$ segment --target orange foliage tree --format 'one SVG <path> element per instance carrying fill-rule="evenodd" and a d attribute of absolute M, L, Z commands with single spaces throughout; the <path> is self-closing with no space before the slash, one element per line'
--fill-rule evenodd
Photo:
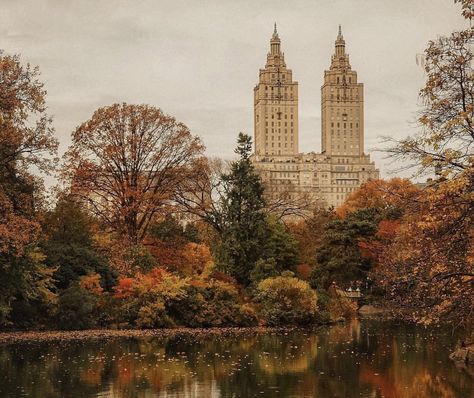
<path fill-rule="evenodd" d="M 143 240 L 150 224 L 156 216 L 165 213 L 173 203 L 179 187 L 195 175 L 197 163 L 203 151 L 203 146 L 199 138 L 193 136 L 185 125 L 166 115 L 159 109 L 145 105 L 114 104 L 97 110 L 90 119 L 77 128 L 72 137 L 73 142 L 66 155 L 66 165 L 64 169 L 64 178 L 71 183 L 71 192 L 82 199 L 88 206 L 107 226 L 127 239 L 132 244 L 137 244 Z"/>
<path fill-rule="evenodd" d="M 379 276 L 381 282 L 385 284 L 391 302 L 400 306 L 414 319 L 426 323 L 450 322 L 455 325 L 474 326 L 474 180 L 474 76 L 472 72 L 474 28 L 473 27 L 431 40 L 426 50 L 425 70 L 427 75 L 427 83 L 420 93 L 425 105 L 419 114 L 420 132 L 414 136 L 403 139 L 395 144 L 389 151 L 394 157 L 402 160 L 408 165 L 415 165 L 419 173 L 435 172 L 437 176 L 428 186 L 419 198 L 416 206 L 408 212 L 394 244 L 389 247 L 385 256 L 384 267 Z M 463 15 L 471 20 L 474 6 L 473 0 L 461 0 Z"/>
<path fill-rule="evenodd" d="M 426 324 L 435 323 L 449 323 L 473 328 L 474 294 L 474 229 L 473 194 L 466 192 L 466 185 L 457 179 L 456 184 L 452 181 L 444 181 L 430 187 L 425 191 L 416 210 L 409 212 L 400 226 L 395 238 L 381 253 L 380 265 L 375 275 L 387 292 L 387 297 L 394 306 L 403 310 L 402 313 L 412 319 Z"/>
<path fill-rule="evenodd" d="M 312 216 L 295 222 L 287 222 L 288 231 L 295 240 L 297 246 L 298 260 L 299 264 L 295 268 L 296 274 L 300 279 L 309 280 L 311 276 L 313 269 L 316 264 L 316 254 L 323 243 L 324 232 L 329 222 L 336 217 L 335 211 L 320 210 L 316 210 Z"/>
<path fill-rule="evenodd" d="M 28 64 L 23 66 L 18 55 L 9 56 L 0 51 L 0 251 L 22 255 L 24 247 L 36 237 L 40 227 L 34 219 L 34 212 L 38 202 L 39 179 L 34 177 L 29 173 L 29 169 L 33 166 L 42 171 L 49 172 L 53 170 L 53 160 L 58 144 L 51 126 L 51 119 L 46 113 L 45 97 L 46 93 L 39 79 L 39 69 Z"/>
<path fill-rule="evenodd" d="M 344 217 L 359 210 L 368 208 L 376 210 L 377 220 L 377 231 L 374 236 L 369 239 L 363 239 L 359 240 L 358 244 L 360 252 L 363 258 L 370 259 L 376 268 L 380 263 L 382 254 L 387 246 L 390 245 L 395 238 L 400 226 L 404 214 L 411 208 L 415 208 L 418 203 L 418 198 L 421 193 L 420 189 L 409 180 L 400 178 L 393 178 L 389 180 L 378 179 L 376 180 L 370 180 L 363 184 L 358 190 L 351 194 L 343 204 L 335 210 L 340 217 Z"/>
<path fill-rule="evenodd" d="M 46 112 L 45 97 L 46 93 L 39 79 L 39 69 L 28 65 L 22 65 L 18 55 L 10 56 L 0 51 L 0 271 L 2 275 L 0 279 L 0 324 L 6 322 L 12 308 L 12 301 L 35 299 L 39 301 L 51 300 L 52 296 L 50 289 L 51 273 L 42 263 L 44 256 L 36 250 L 36 244 L 39 237 L 40 228 L 36 218 L 36 212 L 41 203 L 41 179 L 32 175 L 29 168 L 33 167 L 43 172 L 52 172 L 53 158 L 57 149 L 57 141 L 54 137 L 50 118 Z"/>
<path fill-rule="evenodd" d="M 370 180 L 363 184 L 357 191 L 353 192 L 341 206 L 336 209 L 337 214 L 344 218 L 347 214 L 363 208 L 375 208 L 380 211 L 387 211 L 399 209 L 406 207 L 411 202 L 415 200 L 419 190 L 409 179 L 393 178 L 389 180 L 378 179 L 376 180 Z"/>

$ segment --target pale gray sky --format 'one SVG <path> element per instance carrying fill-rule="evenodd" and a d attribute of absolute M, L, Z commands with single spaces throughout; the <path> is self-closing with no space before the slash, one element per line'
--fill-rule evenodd
<path fill-rule="evenodd" d="M 320 150 L 320 90 L 324 71 L 329 65 L 338 25 L 341 24 L 352 66 L 365 86 L 365 105 L 366 149 L 380 147 L 380 135 L 400 137 L 413 133 L 419 90 L 424 82 L 423 70 L 415 63 L 416 53 L 422 53 L 429 39 L 467 26 L 453 0 L 303 0 L 299 1 L 211 0 L 0 0 L 0 47 L 9 53 L 20 53 L 23 60 L 39 66 L 48 92 L 47 101 L 61 145 L 61 154 L 70 143 L 70 135 L 76 126 L 90 117 L 96 108 L 118 102 L 145 103 L 159 107 L 189 126 L 192 132 L 202 137 L 209 155 L 231 157 L 237 133 L 241 131 L 253 134 L 253 88 L 258 79 L 258 69 L 264 66 L 274 22 L 276 20 L 287 65 L 299 83 L 300 151 Z M 381 154 L 373 153 L 373 157 L 385 177 L 390 167 Z"/>

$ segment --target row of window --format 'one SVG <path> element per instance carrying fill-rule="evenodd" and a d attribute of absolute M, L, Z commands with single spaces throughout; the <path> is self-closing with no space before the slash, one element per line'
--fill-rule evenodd
<path fill-rule="evenodd" d="M 287 93 L 283 94 L 280 94 L 281 97 L 285 99 L 294 99 L 294 95 L 292 94 L 288 95 Z M 269 95 L 268 93 L 265 93 L 265 98 L 269 98 L 274 99 L 272 98 L 277 98 L 278 94 L 273 94 L 273 93 Z"/>
<path fill-rule="evenodd" d="M 339 84 L 346 81 L 345 76 L 341 77 L 338 76 L 336 79 L 336 83 Z M 348 77 L 348 83 L 351 84 L 352 82 L 352 81 L 351 77 Z"/>
<path fill-rule="evenodd" d="M 278 139 L 278 141 L 281 141 L 281 135 L 277 135 Z M 269 137 L 267 133 L 265 137 L 268 142 Z M 288 142 L 288 136 L 286 135 L 284 137 L 286 142 L 287 140 Z M 273 141 L 275 136 L 273 135 L 270 136 L 272 141 Z M 293 135 L 290 136 L 291 141 L 293 141 Z M 272 132 L 273 134 L 273 130 L 272 128 Z M 285 132 L 286 134 L 286 129 Z"/>
<path fill-rule="evenodd" d="M 349 128 L 353 128 L 353 123 L 347 123 L 345 122 L 342 124 L 344 129 L 348 128 L 347 127 L 348 124 L 349 126 Z M 337 128 L 339 128 L 341 127 L 341 123 L 339 122 L 336 123 Z M 356 128 L 360 127 L 359 126 L 358 122 L 356 122 L 355 125 Z M 331 127 L 334 127 L 335 125 L 335 123 L 333 122 L 331 122 Z"/>
<path fill-rule="evenodd" d="M 283 112 L 279 111 L 275 113 L 277 114 L 272 113 L 271 115 L 271 119 L 275 119 L 275 115 L 277 120 L 282 120 L 281 115 L 282 117 L 282 113 Z M 258 123 L 260 118 L 258 117 L 261 115 L 257 114 L 256 117 L 256 122 Z M 284 119 L 288 119 L 288 115 L 286 112 L 284 115 Z M 265 114 L 265 119 L 269 119 L 268 114 Z M 293 115 L 291 112 L 290 117 L 290 119 L 293 120 Z M 266 126 L 268 126 L 268 122 L 266 122 Z M 293 122 L 291 122 L 291 126 L 293 126 Z M 273 127 L 273 123 L 272 121 L 272 125 Z M 285 121 L 285 125 L 286 127 L 286 123 Z"/>
<path fill-rule="evenodd" d="M 293 86 L 289 86 L 277 87 L 274 86 L 265 86 L 265 90 L 267 91 L 269 87 L 271 88 L 271 92 L 272 91 L 275 89 L 273 88 L 281 90 L 284 89 L 286 91 L 290 90 L 290 92 L 293 92 Z"/>
<path fill-rule="evenodd" d="M 345 94 L 341 95 L 340 94 L 334 95 L 335 94 L 330 94 L 330 100 L 335 100 L 333 99 L 340 100 L 357 100 L 359 99 L 359 95 L 358 94 L 354 95 L 349 95 Z"/>
<path fill-rule="evenodd" d="M 343 130 L 342 133 L 344 138 L 347 138 L 347 135 L 350 138 L 354 137 L 353 136 L 353 132 L 351 131 L 350 130 L 349 135 L 346 130 Z M 336 135 L 337 133 L 337 138 L 340 138 L 341 131 L 339 130 L 337 130 Z M 333 130 L 331 130 L 331 136 L 335 137 L 335 131 Z"/>
<path fill-rule="evenodd" d="M 274 126 L 274 122 L 272 120 L 271 124 L 272 128 Z M 288 126 L 288 122 L 285 122 L 284 126 L 286 127 Z M 267 126 L 269 125 L 267 120 L 265 123 L 266 127 Z M 278 122 L 278 126 L 281 126 L 281 122 Z M 290 125 L 293 126 L 293 122 L 290 122 Z"/>
<path fill-rule="evenodd" d="M 272 134 L 277 133 L 275 132 L 281 133 L 282 131 L 282 129 L 280 128 L 276 129 L 272 128 L 271 131 Z M 269 128 L 265 128 L 265 132 L 268 137 L 269 132 Z M 289 129 L 285 128 L 284 131 L 285 134 L 287 134 Z M 293 134 L 293 128 L 290 129 L 290 134 Z"/>

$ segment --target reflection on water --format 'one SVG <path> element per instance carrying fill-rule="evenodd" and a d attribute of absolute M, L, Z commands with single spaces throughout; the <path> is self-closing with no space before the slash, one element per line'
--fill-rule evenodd
<path fill-rule="evenodd" d="M 0 346 L 0 397 L 67 397 L 172 398 L 291 397 L 348 398 L 352 397 L 383 398 L 474 398 L 474 377 L 465 369 L 458 369 L 448 358 L 452 337 L 447 333 L 379 322 L 354 320 L 350 323 L 311 331 L 270 332 L 266 334 L 249 334 L 230 336 L 216 336 L 157 338 L 140 338 L 71 342 L 48 342 Z"/>

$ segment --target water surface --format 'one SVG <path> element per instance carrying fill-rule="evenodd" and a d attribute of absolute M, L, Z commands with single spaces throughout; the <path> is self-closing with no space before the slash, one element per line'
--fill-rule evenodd
<path fill-rule="evenodd" d="M 150 337 L 76 341 L 19 343 L 0 346 L 0 397 L 77 398 L 101 397 L 114 398 L 213 398 L 288 397 L 350 398 L 354 397 L 377 398 L 474 398 L 474 369 L 459 368 L 447 358 L 454 342 L 448 331 L 429 330 L 379 321 L 355 320 L 347 324 L 310 330 L 222 335 L 176 336 L 165 338 Z"/>

